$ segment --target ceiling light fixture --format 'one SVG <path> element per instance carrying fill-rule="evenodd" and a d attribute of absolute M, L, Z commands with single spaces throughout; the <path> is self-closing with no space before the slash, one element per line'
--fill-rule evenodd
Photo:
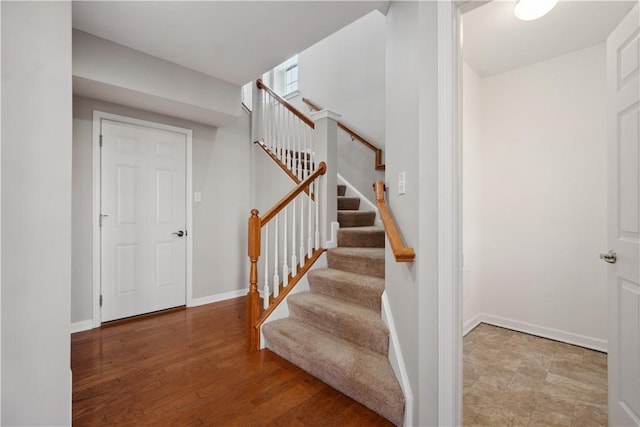
<path fill-rule="evenodd" d="M 529 21 L 537 19 L 543 16 L 553 9 L 553 7 L 557 4 L 558 0 L 518 0 L 514 10 L 515 17 L 525 21 Z"/>

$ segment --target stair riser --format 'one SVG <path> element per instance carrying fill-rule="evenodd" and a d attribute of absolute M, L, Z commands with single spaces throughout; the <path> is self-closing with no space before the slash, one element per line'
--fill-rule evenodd
<path fill-rule="evenodd" d="M 356 197 L 355 198 L 349 197 L 338 197 L 337 209 L 340 210 L 358 210 L 360 205 L 360 199 Z"/>
<path fill-rule="evenodd" d="M 357 227 L 352 227 L 357 229 L 352 231 L 348 228 L 342 228 L 338 230 L 338 247 L 372 247 L 381 248 L 385 247 L 385 237 L 384 230 L 366 233 L 358 232 Z"/>
<path fill-rule="evenodd" d="M 336 337 L 350 342 L 385 356 L 388 354 L 388 346 L 389 338 L 388 331 L 381 320 L 368 322 L 362 319 L 327 310 L 322 310 L 314 306 L 298 304 L 295 299 L 290 298 L 288 302 L 290 314 L 290 317 L 306 323 L 331 334 Z"/>
<path fill-rule="evenodd" d="M 340 255 L 328 250 L 327 255 L 328 267 L 340 270 L 367 275 L 384 279 L 385 275 L 385 266 L 384 259 L 380 260 L 372 260 L 368 258 L 353 256 L 346 256 Z"/>
<path fill-rule="evenodd" d="M 374 225 L 375 219 L 375 212 L 363 211 L 340 211 L 340 209 L 337 213 L 337 217 L 340 227 L 349 227 L 370 226 Z"/>
<path fill-rule="evenodd" d="M 308 273 L 308 280 L 311 291 L 320 294 L 348 301 L 380 312 L 381 308 L 381 296 L 384 286 L 379 287 L 379 288 L 355 285 L 346 280 L 342 281 L 315 273 L 319 270 L 313 270 Z"/>

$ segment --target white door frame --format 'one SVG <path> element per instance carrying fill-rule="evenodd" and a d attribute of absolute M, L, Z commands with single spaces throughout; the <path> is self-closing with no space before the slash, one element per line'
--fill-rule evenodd
<path fill-rule="evenodd" d="M 462 241 L 462 197 L 461 106 L 461 76 L 460 21 L 461 9 L 472 4 L 465 1 L 449 1 L 438 1 L 437 12 L 438 119 L 438 325 L 438 426 L 458 426 L 462 424 Z M 427 247 L 432 236 L 420 235 L 420 247 Z M 419 163 L 426 164 L 429 160 L 420 158 Z"/>
<path fill-rule="evenodd" d="M 93 266 L 93 327 L 99 327 L 101 323 L 101 309 L 100 304 L 101 282 L 101 237 L 99 224 L 100 206 L 101 178 L 100 133 L 102 119 L 128 124 L 184 134 L 186 138 L 186 227 L 187 234 L 186 239 L 186 306 L 192 305 L 192 240 L 193 233 L 192 218 L 192 130 L 124 116 L 93 110 L 93 124 L 92 153 L 93 157 L 92 174 L 92 216 Z"/>

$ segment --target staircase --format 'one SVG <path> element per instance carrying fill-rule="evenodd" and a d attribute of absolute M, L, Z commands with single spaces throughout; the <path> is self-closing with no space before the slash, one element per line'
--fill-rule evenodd
<path fill-rule="evenodd" d="M 328 268 L 312 269 L 308 274 L 310 291 L 288 296 L 289 317 L 264 324 L 262 330 L 269 349 L 384 417 L 396 425 L 402 425 L 405 405 L 403 394 L 388 359 L 389 332 L 381 318 L 381 296 L 384 290 L 385 254 L 385 236 L 383 227 L 374 226 L 375 211 L 359 211 L 360 198 L 345 196 L 346 187 L 338 185 L 338 192 L 338 247 L 327 250 Z"/>

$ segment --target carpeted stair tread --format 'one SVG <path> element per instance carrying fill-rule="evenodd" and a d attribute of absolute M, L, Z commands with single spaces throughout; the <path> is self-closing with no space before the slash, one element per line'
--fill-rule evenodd
<path fill-rule="evenodd" d="M 307 276 L 311 291 L 325 295 L 346 300 L 380 312 L 381 306 L 381 297 L 384 290 L 384 279 L 328 268 L 321 268 L 309 271 Z"/>
<path fill-rule="evenodd" d="M 327 250 L 327 257 L 328 267 L 359 274 L 367 275 L 384 279 L 385 275 L 385 248 L 360 248 L 338 247 Z"/>
<path fill-rule="evenodd" d="M 340 184 L 338 184 L 337 187 L 337 195 L 340 196 L 344 196 L 346 193 L 346 185 Z"/>
<path fill-rule="evenodd" d="M 342 339 L 376 352 L 384 356 L 388 355 L 389 335 L 388 329 L 382 320 L 379 312 L 349 302 L 324 295 L 310 292 L 302 292 L 289 297 L 288 302 L 290 317 L 302 321 Z"/>
<path fill-rule="evenodd" d="M 360 198 L 358 197 L 338 196 L 337 207 L 338 210 L 358 210 L 360 206 Z"/>
<path fill-rule="evenodd" d="M 337 218 L 341 228 L 344 227 L 351 227 L 370 226 L 374 225 L 376 213 L 373 211 L 347 210 L 337 210 Z"/>
<path fill-rule="evenodd" d="M 385 248 L 385 233 L 383 227 L 375 226 L 363 226 L 359 227 L 344 227 L 338 229 L 338 247 L 368 247 Z"/>
<path fill-rule="evenodd" d="M 294 364 L 386 418 L 396 425 L 402 425 L 404 412 L 404 397 L 387 357 L 335 337 L 310 325 L 290 318 L 273 321 L 264 325 L 262 329 L 269 349 Z"/>

